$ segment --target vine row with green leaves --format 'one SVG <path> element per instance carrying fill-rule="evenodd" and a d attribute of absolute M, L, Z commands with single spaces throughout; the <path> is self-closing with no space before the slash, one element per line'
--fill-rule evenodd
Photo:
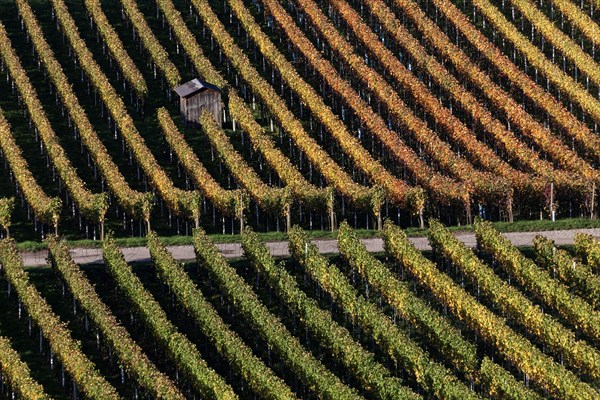
<path fill-rule="evenodd" d="M 600 299 L 600 277 L 596 276 L 588 265 L 576 262 L 566 250 L 558 249 L 554 246 L 554 242 L 542 236 L 536 236 L 533 242 L 536 253 L 536 264 L 554 273 L 558 279 L 575 290 L 575 292 L 588 301 L 594 308 L 598 307 Z"/>
<path fill-rule="evenodd" d="M 365 349 L 353 339 L 349 331 L 335 322 L 330 312 L 321 309 L 316 301 L 305 294 L 299 287 L 294 277 L 287 272 L 284 265 L 276 264 L 265 245 L 251 229 L 246 229 L 242 236 L 242 246 L 245 256 L 259 273 L 266 278 L 269 287 L 273 289 L 291 312 L 298 316 L 303 323 L 319 340 L 322 346 L 328 349 L 335 359 L 340 361 L 375 398 L 382 399 L 420 399 L 421 397 L 402 385 L 401 379 L 392 376 L 389 370 L 375 360 L 374 355 Z"/>
<path fill-rule="evenodd" d="M 598 275 L 600 272 L 600 241 L 592 236 L 588 234 L 578 233 L 575 237 L 575 250 L 579 258 L 587 265 Z"/>
<path fill-rule="evenodd" d="M 148 236 L 148 247 L 154 264 L 161 279 L 172 291 L 179 302 L 195 321 L 217 351 L 235 372 L 241 376 L 251 389 L 259 398 L 268 399 L 295 399 L 296 397 L 288 386 L 267 367 L 252 351 L 235 332 L 231 330 L 185 272 L 181 264 L 177 262 L 162 243 L 154 231 L 149 231 Z"/>
<path fill-rule="evenodd" d="M 14 241 L 10 239 L 0 240 L 0 264 L 8 281 L 15 290 L 19 298 L 34 322 L 39 326 L 44 336 L 48 341 L 53 352 L 58 358 L 70 376 L 87 398 L 101 400 L 116 400 L 120 399 L 116 391 L 97 370 L 92 362 L 81 352 L 81 344 L 72 338 L 71 332 L 55 313 L 38 291 L 29 281 L 28 275 L 24 269 L 22 259 Z"/>
<path fill-rule="evenodd" d="M 566 287 L 552 278 L 548 271 L 540 268 L 531 260 L 524 256 L 520 251 L 498 232 L 493 227 L 489 221 L 476 221 L 475 230 L 478 246 L 484 252 L 493 256 L 495 261 L 523 286 L 546 304 L 555 310 L 577 330 L 584 333 L 596 342 L 600 340 L 600 313 L 594 311 L 593 307 L 581 298 L 570 293 Z"/>
<path fill-rule="evenodd" d="M 52 235 L 47 238 L 49 254 L 49 261 L 52 266 L 60 275 L 74 298 L 78 302 L 106 339 L 125 369 L 134 376 L 137 382 L 150 394 L 158 399 L 184 400 L 185 397 L 168 377 L 158 370 L 113 314 L 108 306 L 103 302 L 90 282 L 70 256 L 68 246 L 56 236 Z"/>
<path fill-rule="evenodd" d="M 177 328 L 168 318 L 166 313 L 152 295 L 144 287 L 139 278 L 135 275 L 111 236 L 104 240 L 102 249 L 103 258 L 108 271 L 115 281 L 119 289 L 127 298 L 129 302 L 139 314 L 155 338 L 168 355 L 174 362 L 178 370 L 183 372 L 197 391 L 206 398 L 217 399 L 238 399 L 237 395 L 225 380 L 209 367 L 196 347 L 186 336 L 179 332 Z"/>
<path fill-rule="evenodd" d="M 306 385 L 320 398 L 333 400 L 341 398 L 348 399 L 362 399 L 355 391 L 347 386 L 308 351 L 302 347 L 300 341 L 289 332 L 285 326 L 260 300 L 243 278 L 228 263 L 208 237 L 201 229 L 195 229 L 193 239 L 194 250 L 200 265 L 207 270 L 211 279 L 219 288 L 221 292 L 252 327 L 268 344 L 279 356 L 284 364 Z"/>
<path fill-rule="evenodd" d="M 442 365 L 431 359 L 429 355 L 402 331 L 396 325 L 382 310 L 359 294 L 340 270 L 334 264 L 329 264 L 326 258 L 320 254 L 316 246 L 308 241 L 306 233 L 300 228 L 295 225 L 289 233 L 289 249 L 293 257 L 304 269 L 309 276 L 326 292 L 330 294 L 335 302 L 374 339 L 377 344 L 390 358 L 393 362 L 398 364 L 431 396 L 442 399 L 463 400 L 480 398 L 471 391 L 448 370 Z"/>
<path fill-rule="evenodd" d="M 594 379 L 598 379 L 600 375 L 600 352 L 582 340 L 578 340 L 574 332 L 568 329 L 551 316 L 544 312 L 516 288 L 510 285 L 495 274 L 493 270 L 477 257 L 474 253 L 455 237 L 439 221 L 429 220 L 429 240 L 435 253 L 447 260 L 476 284 L 479 290 L 485 296 L 501 311 L 510 319 L 517 322 L 521 326 L 531 335 L 537 338 L 544 343 L 557 355 L 563 356 L 566 362 Z"/>

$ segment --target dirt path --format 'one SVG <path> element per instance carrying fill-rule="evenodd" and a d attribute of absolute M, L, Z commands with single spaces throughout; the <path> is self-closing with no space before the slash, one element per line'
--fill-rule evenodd
<path fill-rule="evenodd" d="M 577 232 L 584 232 L 600 238 L 600 228 L 586 229 L 536 232 L 514 232 L 502 234 L 517 246 L 531 246 L 533 238 L 539 234 L 553 240 L 559 245 L 573 244 L 574 237 Z M 75 248 L 70 251 L 77 264 L 103 263 L 101 249 L 89 248 Z M 148 249 L 144 247 L 127 247 L 122 249 L 123 254 L 128 262 L 147 262 L 151 260 Z M 28 252 L 22 253 L 25 266 L 41 266 L 46 265 L 47 250 L 32 253 Z M 168 247 L 177 260 L 186 261 L 196 259 L 191 245 L 184 246 L 172 246 Z M 243 253 L 240 243 L 217 244 L 224 257 L 233 258 L 242 257 Z M 337 240 L 315 240 L 314 242 L 318 247 L 321 253 L 338 253 Z M 267 244 L 273 256 L 289 256 L 287 240 L 283 242 L 271 242 Z M 379 238 L 363 239 L 362 241 L 370 252 L 383 252 L 383 241 Z M 431 250 L 426 237 L 414 237 L 409 240 L 420 250 Z M 475 235 L 471 233 L 463 233 L 455 235 L 470 248 L 475 246 Z"/>

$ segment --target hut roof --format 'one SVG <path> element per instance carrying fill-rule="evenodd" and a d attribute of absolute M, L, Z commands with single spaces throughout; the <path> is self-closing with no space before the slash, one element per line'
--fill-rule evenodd
<path fill-rule="evenodd" d="M 211 90 L 216 91 L 220 93 L 222 92 L 220 88 L 207 82 L 205 82 L 197 78 L 196 78 L 173 89 L 180 97 L 187 98 L 199 92 L 207 90 Z"/>

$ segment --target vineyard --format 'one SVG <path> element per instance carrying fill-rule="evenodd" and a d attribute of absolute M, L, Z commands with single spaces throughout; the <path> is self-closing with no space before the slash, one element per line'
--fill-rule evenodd
<path fill-rule="evenodd" d="M 191 235 L 192 229 L 201 227 L 209 233 L 234 234 L 249 226 L 258 231 L 283 231 L 297 224 L 308 230 L 333 230 L 346 219 L 353 228 L 380 229 L 385 218 L 403 227 L 424 226 L 431 217 L 450 225 L 471 224 L 475 216 L 494 221 L 597 217 L 600 151 L 600 85 L 598 5 L 592 0 L 573 4 L 568 0 L 548 3 L 517 0 L 509 3 L 390 0 L 386 2 L 341 0 L 320 3 L 313 0 L 275 1 L 206 0 L 139 2 L 1 0 L 0 65 L 6 79 L 0 80 L 0 152 L 4 162 L 0 190 L 15 221 L 8 231 L 15 240 L 40 240 L 52 233 L 75 239 L 102 239 L 109 229 L 118 237 L 145 236 L 151 229 L 162 235 Z M 174 89 L 197 77 L 220 90 L 220 111 L 186 122 Z"/>
<path fill-rule="evenodd" d="M 600 0 L 591 0 L 186 0 L 0 0 L 0 263 L 0 398 L 55 399 L 353 399 L 600 398 L 600 245 L 596 238 L 579 234 L 573 248 L 558 249 L 552 241 L 539 236 L 530 250 L 514 248 L 489 221 L 596 219 L 600 202 Z M 206 109 L 189 121 L 186 98 L 175 91 L 198 78 L 218 95 L 217 112 Z M 102 243 L 104 266 L 76 265 L 64 239 L 93 239 Z M 42 241 L 48 246 L 50 268 L 25 270 L 16 246 L 21 241 Z M 128 265 L 115 241 L 127 237 L 146 238 L 152 262 Z M 180 265 L 160 237 L 180 235 L 192 240 L 197 261 Z M 287 232 L 291 257 L 281 261 L 272 259 L 258 232 Z M 244 259 L 226 261 L 208 235 L 240 234 Z M 308 239 L 312 231 L 336 231 L 340 255 L 324 257 Z M 433 252 L 422 253 L 410 244 L 403 228 L 427 226 Z M 357 238 L 357 229 L 378 230 L 385 244 L 385 254 L 370 254 Z M 474 251 L 461 244 L 445 226 L 473 225 L 478 243 Z"/>
<path fill-rule="evenodd" d="M 1 280 L 5 281 L 0 292 L 0 397 L 30 399 L 189 399 L 200 398 L 223 399 L 423 399 L 427 398 L 456 399 L 500 398 L 505 399 L 600 399 L 600 315 L 598 311 L 598 264 L 600 242 L 588 235 L 577 235 L 574 253 L 557 248 L 544 237 L 537 237 L 533 254 L 523 254 L 486 221 L 476 220 L 477 250 L 467 248 L 436 220 L 430 220 L 429 239 L 434 252 L 424 255 L 412 246 L 401 228 L 388 221 L 383 226 L 385 257 L 369 254 L 348 223 L 342 222 L 338 232 L 339 256 L 324 257 L 308 239 L 306 232 L 296 225 L 289 231 L 291 259 L 276 261 L 251 227 L 242 233 L 243 260 L 228 262 L 202 229 L 193 229 L 193 245 L 197 261 L 183 265 L 175 260 L 153 230 L 147 235 L 151 264 L 128 265 L 111 235 L 103 241 L 104 266 L 76 265 L 67 245 L 55 235 L 47 235 L 50 269 L 25 270 L 13 238 L 0 241 Z"/>

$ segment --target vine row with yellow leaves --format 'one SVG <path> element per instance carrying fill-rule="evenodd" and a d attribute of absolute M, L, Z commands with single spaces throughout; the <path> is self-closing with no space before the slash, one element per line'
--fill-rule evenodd
<path fill-rule="evenodd" d="M 33 320 L 37 324 L 48 341 L 53 352 L 64 366 L 65 370 L 70 376 L 87 398 L 99 400 L 119 400 L 120 398 L 116 391 L 97 370 L 92 362 L 81 352 L 81 344 L 73 339 L 70 331 L 66 326 L 52 310 L 50 306 L 37 290 L 29 281 L 28 275 L 24 269 L 22 259 L 14 241 L 10 239 L 5 239 L 0 242 L 0 264 L 7 280 L 15 290 L 20 300 Z"/>
<path fill-rule="evenodd" d="M 0 372 L 3 378 L 2 381 L 6 380 L 12 391 L 18 395 L 18 398 L 26 400 L 51 400 L 50 396 L 46 394 L 43 387 L 31 377 L 29 366 L 20 359 L 19 355 L 13 348 L 9 339 L 5 337 L 0 336 Z"/>
<path fill-rule="evenodd" d="M 443 0 L 432 0 L 433 3 L 464 37 L 469 42 L 477 49 L 479 55 L 483 56 L 487 62 L 495 66 L 500 73 L 517 87 L 532 101 L 543 110 L 574 140 L 590 155 L 596 158 L 600 157 L 600 138 L 563 106 L 559 101 L 546 91 L 513 63 L 491 42 L 482 34 L 452 2 Z M 460 51 L 459 47 L 455 46 L 445 37 L 434 33 L 435 27 L 427 37 L 437 49 L 443 52 L 457 69 L 470 67 L 472 65 L 469 58 Z M 598 121 L 600 117 L 600 107 L 582 107 Z M 580 94 L 586 103 L 593 105 L 594 97 L 581 90 Z M 559 68 L 552 68 L 554 74 L 561 85 L 567 84 L 561 76 Z M 569 86 L 574 90 L 580 91 L 572 81 Z M 410 10 L 414 10 L 414 3 L 406 3 Z M 485 74 L 480 71 L 476 74 L 485 80 Z M 402 0 L 394 3 L 404 9 Z M 419 20 L 414 19 L 416 25 L 420 26 Z M 483 83 L 484 87 L 488 85 L 487 78 Z M 465 69 L 463 76 L 470 76 Z M 444 39 L 437 45 L 438 39 Z M 525 152 L 526 145 L 521 151 Z M 530 50 L 535 52 L 534 47 Z M 544 61 L 539 54 L 540 60 Z M 506 29 L 510 29 L 507 24 Z"/>
<path fill-rule="evenodd" d="M 424 257 L 409 241 L 405 233 L 398 227 L 387 221 L 383 232 L 384 244 L 387 254 L 391 255 L 394 259 L 416 279 L 419 285 L 429 290 L 440 303 L 446 305 L 455 317 L 463 321 L 489 344 L 494 346 L 503 356 L 507 360 L 514 364 L 517 368 L 535 380 L 552 395 L 558 398 L 587 399 L 600 398 L 599 394 L 591 386 L 579 380 L 575 374 L 554 361 L 533 345 L 530 341 L 518 334 L 508 326 L 504 320 L 493 313 L 481 304 L 457 284 L 448 276 L 439 270 L 434 263 Z"/>
<path fill-rule="evenodd" d="M 494 27 L 503 36 L 509 41 L 526 57 L 530 65 L 538 69 L 551 82 L 555 85 L 557 89 L 566 94 L 572 100 L 579 105 L 583 111 L 590 114 L 596 121 L 600 121 L 600 102 L 592 95 L 565 73 L 555 64 L 546 58 L 544 54 L 512 25 L 496 7 L 487 0 L 472 0 L 476 7 Z M 433 0 L 437 4 L 438 0 Z"/>
<path fill-rule="evenodd" d="M 45 223 L 52 224 L 57 231 L 62 206 L 62 202 L 60 198 L 54 197 L 49 197 L 40 186 L 31 172 L 27 162 L 22 155 L 22 151 L 15 141 L 9 124 L 0 108 L 0 148 L 3 156 L 6 160 L 16 180 L 19 189 L 23 194 L 37 219 Z"/>
<path fill-rule="evenodd" d="M 598 307 L 600 300 L 600 278 L 593 273 L 591 267 L 583 263 L 576 262 L 567 251 L 555 247 L 554 242 L 542 236 L 536 236 L 533 242 L 536 253 L 536 264 L 552 272 L 561 281 L 567 285 L 578 294 L 589 302 L 594 308 Z"/>
<path fill-rule="evenodd" d="M 578 233 L 575 237 L 575 249 L 577 254 L 581 260 L 593 270 L 596 274 L 600 274 L 600 241 L 588 234 Z"/>
<path fill-rule="evenodd" d="M 167 142 L 188 174 L 191 176 L 193 181 L 196 186 L 220 211 L 229 216 L 239 218 L 243 211 L 247 206 L 245 199 L 245 193 L 241 190 L 226 190 L 211 176 L 187 142 L 171 118 L 168 111 L 163 107 L 157 109 L 158 121 L 163 131 L 164 136 Z"/>
<path fill-rule="evenodd" d="M 50 0 L 57 20 L 66 36 L 81 66 L 90 81 L 100 94 L 115 123 L 118 127 L 127 145 L 132 151 L 135 158 L 158 192 L 167 205 L 175 214 L 193 218 L 199 226 L 200 196 L 197 192 L 186 191 L 175 187 L 166 173 L 159 165 L 156 159 L 147 146 L 143 138 L 138 131 L 122 100 L 98 65 L 78 32 L 76 25 L 69 12 L 63 0 Z"/>
<path fill-rule="evenodd" d="M 84 217 L 91 222 L 103 223 L 108 206 L 108 199 L 106 193 L 93 194 L 87 189 L 85 184 L 77 174 L 76 170 L 72 165 L 64 150 L 60 144 L 59 140 L 50 123 L 34 87 L 31 83 L 17 55 L 12 46 L 4 25 L 0 23 L 0 53 L 17 88 L 46 150 L 58 172 L 61 179 L 73 200 Z"/>
<path fill-rule="evenodd" d="M 124 47 L 123 43 L 114 29 L 111 25 L 103 12 L 100 0 L 84 0 L 85 8 L 89 15 L 96 25 L 96 27 L 108 49 L 109 56 L 116 62 L 124 78 L 135 91 L 138 97 L 145 98 L 148 93 L 148 88 L 144 78 L 134 62 L 128 54 Z"/>
<path fill-rule="evenodd" d="M 39 57 L 47 72 L 56 90 L 67 110 L 83 142 L 119 204 L 130 214 L 148 221 L 150 217 L 150 212 L 152 205 L 152 196 L 133 190 L 126 181 L 94 129 L 70 84 L 61 66 L 45 38 L 37 19 L 30 6 L 26 0 L 16 0 L 16 4 L 29 36 Z"/>
<path fill-rule="evenodd" d="M 144 15 L 139 9 L 135 0 L 120 0 L 123 10 L 133 25 L 146 50 L 147 50 L 154 64 L 164 75 L 169 86 L 174 87 L 180 83 L 181 77 L 176 67 L 171 61 L 167 52 L 158 40 L 149 26 Z"/>
<path fill-rule="evenodd" d="M 270 1 L 264 0 L 263 4 L 287 35 L 291 44 L 297 48 L 312 67 L 320 74 L 323 79 L 354 112 L 363 125 L 377 138 L 383 142 L 400 165 L 405 165 L 419 183 L 425 187 L 433 198 L 442 203 L 461 202 L 465 188 L 448 177 L 442 175 L 432 169 L 416 155 L 414 151 L 404 143 L 396 133 L 389 129 L 384 120 L 362 99 L 349 82 L 341 78 L 335 69 L 310 42 L 297 27 L 278 1 Z M 262 43 L 263 54 L 277 51 L 266 35 L 262 31 L 242 2 L 238 0 L 229 0 L 230 7 L 249 33 L 255 38 L 255 42 Z"/>
<path fill-rule="evenodd" d="M 284 129 L 293 139 L 297 146 L 319 170 L 331 186 L 358 206 L 378 214 L 385 198 L 378 188 L 369 189 L 354 182 L 343 169 L 336 164 L 315 140 L 308 135 L 300 122 L 287 107 L 285 103 L 272 87 L 255 69 L 246 55 L 236 44 L 207 2 L 201 0 L 191 1 L 203 23 L 209 30 L 220 45 L 221 49 L 229 60 L 278 121 Z M 425 205 L 422 191 L 417 189 L 411 190 L 410 194 L 404 190 L 406 184 L 402 183 L 389 194 L 390 199 L 398 201 L 402 199 L 413 204 L 412 210 L 421 211 Z M 345 129 L 331 132 L 345 151 L 349 150 L 354 154 L 353 158 L 366 151 Z M 376 176 L 382 177 L 381 173 L 389 175 L 380 164 L 376 162 L 367 154 L 364 159 L 354 160 L 364 173 L 372 178 Z M 336 122 L 329 121 L 337 125 L 340 121 L 334 116 Z M 323 107 L 319 112 L 328 113 Z M 291 87 L 295 87 L 298 82 L 294 81 Z M 310 100 L 311 105 L 313 101 L 312 94 Z M 393 182 L 401 182 L 394 178 Z M 400 197 L 394 198 L 394 193 Z M 316 101 L 322 103 L 322 99 Z M 390 187 L 391 182 L 385 188 Z"/>
<path fill-rule="evenodd" d="M 283 216 L 288 215 L 290 211 L 290 207 L 292 200 L 290 188 L 278 188 L 269 186 L 263 182 L 254 170 L 235 149 L 224 132 L 217 123 L 209 112 L 205 110 L 200 117 L 200 123 L 204 132 L 212 146 L 216 151 L 218 158 L 222 160 L 227 168 L 232 174 L 235 180 L 241 184 L 260 207 L 270 213 Z"/>
<path fill-rule="evenodd" d="M 478 285 L 478 289 L 502 312 L 521 326 L 531 335 L 537 338 L 548 346 L 555 354 L 563 356 L 566 362 L 594 379 L 600 378 L 600 352 L 582 340 L 578 339 L 573 331 L 565 327 L 553 317 L 545 313 L 520 291 L 503 280 L 497 275 L 469 249 L 456 238 L 439 221 L 429 220 L 429 240 L 435 253 L 447 260 L 455 267 L 461 270 L 464 275 Z"/>

